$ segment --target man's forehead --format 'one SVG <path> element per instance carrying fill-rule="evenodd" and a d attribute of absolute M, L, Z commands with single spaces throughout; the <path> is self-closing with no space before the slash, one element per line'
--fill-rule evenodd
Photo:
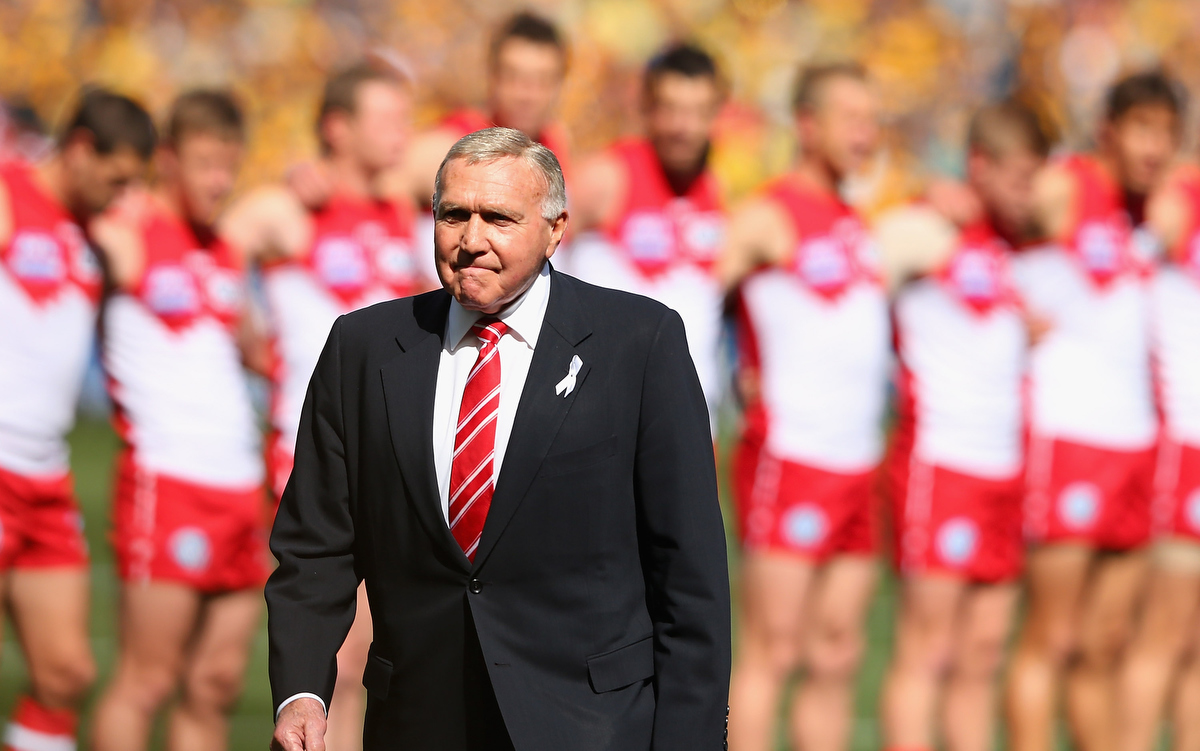
<path fill-rule="evenodd" d="M 499 159 L 473 163 L 468 163 L 466 159 L 456 159 L 447 164 L 443 176 L 442 194 L 443 200 L 461 204 L 485 200 L 490 203 L 505 200 L 509 202 L 520 202 L 528 200 L 540 200 L 545 189 L 531 166 L 523 160 L 515 157 L 503 157 Z"/>

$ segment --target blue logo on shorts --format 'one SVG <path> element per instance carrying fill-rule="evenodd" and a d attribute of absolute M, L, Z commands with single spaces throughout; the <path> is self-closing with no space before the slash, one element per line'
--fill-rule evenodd
<path fill-rule="evenodd" d="M 176 531 L 171 537 L 169 544 L 170 551 L 177 565 L 186 570 L 194 573 L 202 571 L 207 568 L 211 557 L 211 546 L 207 533 L 200 529 L 195 527 L 185 527 Z"/>
<path fill-rule="evenodd" d="M 1079 530 L 1091 526 L 1097 519 L 1100 509 L 1100 494 L 1098 489 L 1094 484 L 1083 482 L 1078 482 L 1067 486 L 1060 494 L 1058 501 L 1058 510 L 1060 518 L 1069 529 Z"/>
<path fill-rule="evenodd" d="M 1200 487 L 1191 493 L 1186 500 L 1185 511 L 1185 516 L 1188 524 L 1193 530 L 1200 531 Z"/>
<path fill-rule="evenodd" d="M 817 505 L 810 503 L 803 503 L 794 508 L 787 513 L 783 521 L 783 533 L 786 541 L 794 546 L 802 548 L 816 547 L 827 535 L 828 524 L 825 514 Z"/>
<path fill-rule="evenodd" d="M 937 534 L 936 543 L 939 555 L 946 562 L 952 565 L 962 565 L 974 558 L 977 550 L 979 538 L 979 530 L 974 521 L 964 517 L 955 517 L 942 524 Z"/>

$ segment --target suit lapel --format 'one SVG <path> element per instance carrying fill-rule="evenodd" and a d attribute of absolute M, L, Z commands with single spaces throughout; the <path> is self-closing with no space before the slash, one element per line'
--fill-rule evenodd
<path fill-rule="evenodd" d="M 478 569 L 486 559 L 518 507 L 552 445 L 562 423 L 581 389 L 591 368 L 590 357 L 581 357 L 583 363 L 577 375 L 574 390 L 564 396 L 555 392 L 556 385 L 566 376 L 573 356 L 580 354 L 579 345 L 591 332 L 569 279 L 553 271 L 550 296 L 543 324 L 515 417 L 512 431 L 474 562 L 474 568 Z"/>
<path fill-rule="evenodd" d="M 432 442 L 433 408 L 442 343 L 451 298 L 445 292 L 436 292 L 413 298 L 413 320 L 407 322 L 395 339 L 402 353 L 380 369 L 391 439 L 403 482 L 417 514 L 431 538 L 448 552 L 457 565 L 466 570 L 470 564 L 450 532 L 442 511 L 440 495 L 437 485 Z"/>

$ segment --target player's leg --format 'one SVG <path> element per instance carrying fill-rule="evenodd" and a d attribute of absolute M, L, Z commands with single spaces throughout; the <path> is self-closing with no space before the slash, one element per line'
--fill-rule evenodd
<path fill-rule="evenodd" d="M 991 751 L 995 735 L 999 677 L 1020 591 L 1016 584 L 977 585 L 967 594 L 961 615 L 961 622 L 942 705 L 942 733 L 947 751 Z"/>
<path fill-rule="evenodd" d="M 1172 751 L 1200 751 L 1200 713 L 1197 709 L 1200 705 L 1200 623 L 1194 623 L 1191 635 L 1191 642 L 1187 657 L 1176 680 L 1171 710 L 1172 727 L 1171 746 Z"/>
<path fill-rule="evenodd" d="M 807 627 L 798 633 L 806 670 L 806 679 L 794 694 L 790 728 L 793 746 L 808 751 L 840 751 L 848 746 L 853 720 L 853 704 L 855 681 L 863 652 L 865 616 L 873 595 L 878 575 L 878 562 L 868 555 L 842 555 L 833 559 L 824 567 L 813 593 Z"/>
<path fill-rule="evenodd" d="M 75 742 L 79 704 L 96 678 L 96 668 L 88 637 L 89 576 L 86 569 L 71 567 L 14 569 L 9 578 L 9 609 L 25 659 L 31 682 L 29 694 L 20 698 L 6 733 L 7 748 L 17 751 L 35 751 L 57 741 L 62 748 Z"/>
<path fill-rule="evenodd" d="M 935 719 L 944 680 L 952 658 L 957 626 L 967 585 L 960 577 L 923 573 L 907 577 L 903 580 L 893 653 L 883 688 L 882 715 L 885 748 L 908 751 L 929 750 L 935 748 Z"/>
<path fill-rule="evenodd" d="M 257 589 L 251 589 L 205 597 L 194 642 L 187 657 L 180 698 L 171 713 L 168 731 L 168 748 L 172 751 L 219 751 L 228 745 L 228 715 L 240 695 L 253 637 L 259 625 L 263 608 L 262 592 Z"/>
<path fill-rule="evenodd" d="M 1029 552 L 1027 570 L 1027 611 L 1010 669 L 1006 694 L 1006 707 L 1010 747 L 1015 751 L 1050 751 L 1053 747 L 1063 673 L 1076 644 L 1075 631 L 1081 602 L 1088 580 L 1093 554 L 1087 546 L 1072 543 L 1045 544 Z"/>
<path fill-rule="evenodd" d="M 119 653 L 114 674 L 95 710 L 92 738 L 94 751 L 144 751 L 147 747 L 154 716 L 170 697 L 179 683 L 190 643 L 202 608 L 201 595 L 191 587 L 173 582 L 150 581 L 143 583 L 126 583 L 121 591 Z"/>
<path fill-rule="evenodd" d="M 1067 672 L 1066 697 L 1067 715 L 1075 742 L 1082 751 L 1109 751 L 1116 748 L 1118 731 L 1117 678 L 1121 660 L 1132 631 L 1135 609 L 1144 585 L 1148 556 L 1144 551 L 1117 554 L 1106 554 L 1099 558 L 1080 613 L 1078 651 Z"/>
<path fill-rule="evenodd" d="M 1173 539 L 1160 542 L 1152 554 L 1154 559 L 1141 619 L 1121 668 L 1119 688 L 1119 708 L 1121 712 L 1120 751 L 1148 751 L 1155 748 L 1173 682 L 1181 674 L 1179 669 L 1193 640 L 1200 596 L 1200 545 Z"/>
<path fill-rule="evenodd" d="M 768 751 L 774 748 L 776 724 L 785 683 L 798 667 L 800 660 L 800 634 L 815 570 L 814 563 L 796 556 L 778 553 L 748 551 L 742 561 L 738 642 L 730 690 L 729 747 L 741 751 Z"/>
<path fill-rule="evenodd" d="M 362 684 L 362 678 L 372 637 L 372 622 L 365 586 L 360 584 L 358 595 L 356 618 L 337 656 L 338 676 L 332 701 L 329 710 L 326 737 L 327 746 L 338 751 L 361 751 L 363 740 L 363 725 L 365 709 L 365 690 Z"/>

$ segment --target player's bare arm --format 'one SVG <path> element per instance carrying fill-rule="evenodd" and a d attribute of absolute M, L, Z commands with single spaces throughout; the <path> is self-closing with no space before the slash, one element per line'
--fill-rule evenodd
<path fill-rule="evenodd" d="M 584 231 L 600 228 L 611 222 L 621 210 L 628 187 L 626 173 L 618 159 L 610 153 L 605 152 L 590 157 L 580 164 L 577 179 L 572 181 L 571 210 L 572 223 L 577 231 Z"/>
<path fill-rule="evenodd" d="M 311 244 L 313 231 L 310 215 L 293 192 L 281 186 L 271 186 L 258 189 L 238 201 L 225 212 L 218 224 L 218 232 L 247 263 L 264 263 L 302 257 Z"/>
<path fill-rule="evenodd" d="M 1146 205 L 1146 225 L 1169 254 L 1178 253 L 1181 249 L 1181 242 L 1193 221 L 1191 205 L 1187 197 L 1180 189 L 1175 178 L 1180 174 L 1198 171 L 1197 167 L 1189 165 L 1181 168 L 1159 189 L 1152 194 Z"/>
<path fill-rule="evenodd" d="M 143 194 L 129 197 L 119 205 L 92 220 L 88 228 L 98 252 L 102 253 L 109 283 L 116 289 L 130 290 L 138 284 L 145 267 L 145 251 L 139 222 L 142 207 L 149 197 Z"/>
<path fill-rule="evenodd" d="M 874 234 L 879 246 L 881 265 L 889 292 L 894 293 L 905 283 L 937 271 L 949 260 L 955 249 L 959 234 L 954 222 L 930 205 L 915 205 L 902 207 L 884 214 L 875 225 Z"/>
<path fill-rule="evenodd" d="M 733 289 L 747 276 L 759 267 L 780 264 L 786 259 L 789 251 L 798 241 L 792 226 L 782 208 L 774 201 L 760 197 L 750 199 L 735 211 L 730 219 L 725 246 L 717 262 L 717 276 L 725 290 Z"/>

